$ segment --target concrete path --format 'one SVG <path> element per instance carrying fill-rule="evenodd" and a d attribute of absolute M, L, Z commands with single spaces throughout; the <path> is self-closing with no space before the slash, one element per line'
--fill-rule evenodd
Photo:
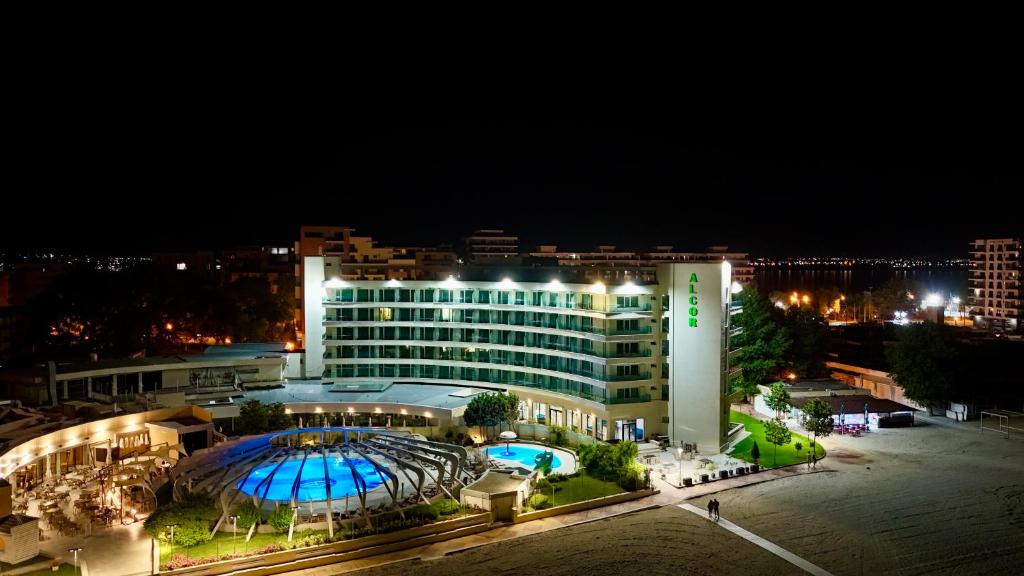
<path fill-rule="evenodd" d="M 832 574 L 802 558 L 740 527 L 725 519 L 718 518 L 714 523 L 789 562 L 815 576 L 832 576 Z M 683 503 L 676 506 L 702 517 L 707 517 L 707 511 L 687 503 Z"/>

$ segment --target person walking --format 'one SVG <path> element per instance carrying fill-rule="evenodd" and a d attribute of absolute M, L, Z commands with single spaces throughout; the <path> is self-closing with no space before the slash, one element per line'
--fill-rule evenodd
<path fill-rule="evenodd" d="M 715 499 L 714 502 L 714 508 L 715 520 L 719 520 L 720 518 L 720 502 Z"/>
<path fill-rule="evenodd" d="M 714 510 L 714 502 L 716 502 L 712 499 L 711 501 L 710 499 L 707 505 L 709 519 L 713 518 Z"/>

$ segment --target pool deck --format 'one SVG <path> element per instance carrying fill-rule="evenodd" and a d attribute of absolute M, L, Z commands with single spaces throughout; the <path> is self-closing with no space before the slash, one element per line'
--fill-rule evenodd
<path fill-rule="evenodd" d="M 567 474 L 572 474 L 578 470 L 577 458 L 575 454 L 566 450 L 537 443 L 525 442 L 510 442 L 510 446 L 520 445 L 541 451 L 548 450 L 552 451 L 561 464 L 557 468 L 552 468 L 552 473 Z M 488 458 L 492 459 L 512 467 L 527 467 L 532 470 L 534 466 L 519 461 L 500 458 L 500 454 L 504 449 L 506 443 L 500 443 L 495 445 L 486 447 L 488 450 Z"/>

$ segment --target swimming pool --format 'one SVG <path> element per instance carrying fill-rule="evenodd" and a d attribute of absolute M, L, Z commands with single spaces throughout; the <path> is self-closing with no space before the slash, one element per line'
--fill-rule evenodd
<path fill-rule="evenodd" d="M 546 450 L 542 447 L 537 447 L 516 443 L 511 443 L 507 452 L 504 444 L 488 448 L 488 454 L 490 458 L 506 461 L 513 461 L 524 468 L 535 469 L 535 458 Z M 552 469 L 555 470 L 561 467 L 561 461 L 556 452 L 552 462 Z"/>
<path fill-rule="evenodd" d="M 332 456 L 327 458 L 327 478 L 325 474 L 323 460 L 319 455 L 311 456 L 305 460 L 305 466 L 301 458 L 287 460 L 280 465 L 274 464 L 265 465 L 253 470 L 249 476 L 238 483 L 236 487 L 246 494 L 253 495 L 260 483 L 273 473 L 265 499 L 276 501 L 287 501 L 291 499 L 292 490 L 296 477 L 301 473 L 297 494 L 297 501 L 313 501 L 326 500 L 327 487 L 330 483 L 332 499 L 343 498 L 347 495 L 356 496 L 357 492 L 349 466 L 339 456 Z M 370 462 L 358 457 L 348 457 L 366 483 L 366 490 L 370 491 L 379 487 L 383 480 Z M 259 487 L 259 497 L 268 486 Z"/>

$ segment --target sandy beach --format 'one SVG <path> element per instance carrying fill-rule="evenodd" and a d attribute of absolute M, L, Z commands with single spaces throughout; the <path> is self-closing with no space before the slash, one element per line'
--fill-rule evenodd
<path fill-rule="evenodd" d="M 914 428 L 877 431 L 859 438 L 834 437 L 823 440 L 830 455 L 823 464 L 829 471 L 781 479 L 717 493 L 723 517 L 838 576 L 869 574 L 1020 574 L 1024 561 L 1024 438 L 1005 439 L 994 433 L 979 434 L 976 423 L 956 423 L 940 418 L 920 417 Z M 801 574 L 802 570 L 694 514 L 669 506 L 658 509 L 581 525 L 464 551 L 438 560 L 403 562 L 357 572 L 367 576 L 416 574 L 457 575 L 528 574 L 575 575 L 598 569 L 601 573 L 690 574 Z M 703 509 L 708 498 L 697 498 L 690 502 Z"/>

